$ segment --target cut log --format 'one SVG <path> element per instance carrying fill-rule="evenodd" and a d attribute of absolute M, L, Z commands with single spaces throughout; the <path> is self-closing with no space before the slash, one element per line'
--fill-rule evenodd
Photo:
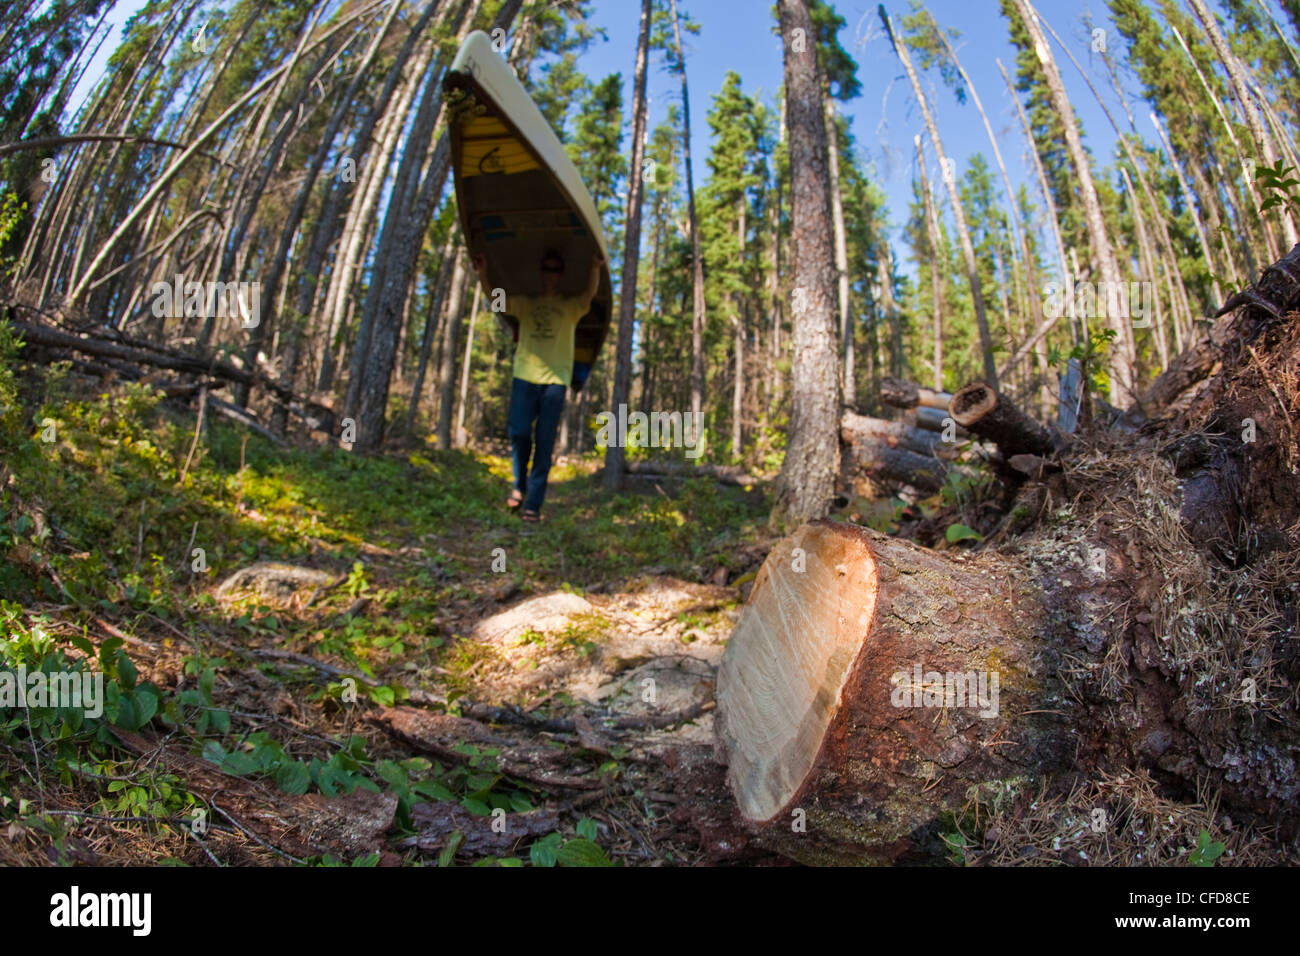
<path fill-rule="evenodd" d="M 882 862 L 941 852 L 935 825 L 942 811 L 959 812 L 971 788 L 991 799 L 1013 781 L 1023 781 L 1029 756 L 1040 770 L 1070 759 L 1069 723 L 1059 715 L 1062 696 L 1035 636 L 1045 622 L 1041 610 L 1017 599 L 1021 582 L 1014 570 L 991 557 L 964 566 L 910 544 L 849 525 L 820 523 L 805 526 L 770 553 L 728 646 L 718 675 L 716 741 L 742 816 L 784 852 L 808 862 Z M 950 674 L 975 675 L 975 681 L 955 686 L 950 708 L 912 705 L 934 701 L 932 684 Z"/>
<path fill-rule="evenodd" d="M 841 440 L 848 445 L 865 440 L 881 443 L 894 448 L 900 448 L 921 455 L 933 457 L 940 442 L 939 434 L 901 422 L 889 421 L 845 411 L 841 421 Z"/>
<path fill-rule="evenodd" d="M 760 843 L 807 864 L 917 862 L 945 857 L 943 835 L 974 810 L 1032 800 L 1044 785 L 1064 785 L 1095 768 L 1147 766 L 1194 793 L 1199 784 L 1222 788 L 1224 801 L 1289 828 L 1296 817 L 1292 729 L 1245 717 L 1210 721 L 1180 705 L 1178 678 L 1162 671 L 1160 644 L 1149 627 L 1129 617 L 1140 595 L 1132 561 L 1118 548 L 1103 544 L 1097 556 L 1106 573 L 1093 573 L 1058 550 L 1038 564 L 991 552 L 969 555 L 938 553 L 852 525 L 818 521 L 776 545 L 761 568 L 717 674 L 716 748 L 743 823 Z"/>
<path fill-rule="evenodd" d="M 952 397 L 950 393 L 936 391 L 901 379 L 886 377 L 881 381 L 881 400 L 885 405 L 906 409 L 922 406 L 946 411 Z"/>
<path fill-rule="evenodd" d="M 941 434 L 950 427 L 949 422 L 951 415 L 947 409 L 938 409 L 925 406 L 918 406 L 913 410 L 910 422 L 914 423 L 916 427 Z M 970 432 L 958 425 L 953 433 L 957 439 L 964 440 L 970 438 Z"/>
<path fill-rule="evenodd" d="M 1000 393 L 982 382 L 976 382 L 964 387 L 954 394 L 949 406 L 950 415 L 959 424 L 980 437 L 995 442 L 1005 458 L 1024 453 L 1046 455 L 1054 449 L 1053 437 L 1044 427 L 1030 418 Z"/>

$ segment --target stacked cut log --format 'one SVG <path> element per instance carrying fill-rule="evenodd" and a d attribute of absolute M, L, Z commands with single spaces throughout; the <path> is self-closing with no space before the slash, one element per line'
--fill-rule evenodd
<path fill-rule="evenodd" d="M 841 419 L 842 477 L 844 485 L 852 486 L 863 476 L 885 486 L 910 486 L 921 492 L 933 493 L 941 487 L 948 470 L 946 452 L 956 448 L 956 440 L 963 440 L 970 434 L 950 420 L 947 405 L 952 396 L 898 379 L 885 378 L 881 386 L 881 398 L 886 405 L 909 410 L 902 420 L 892 421 L 846 412 Z"/>
<path fill-rule="evenodd" d="M 890 485 L 910 485 L 920 491 L 933 492 L 941 488 L 947 465 L 934 454 L 940 443 L 938 434 L 900 422 L 892 422 L 847 412 L 841 418 L 842 478 L 851 487 L 860 476 L 865 476 L 878 483 Z"/>

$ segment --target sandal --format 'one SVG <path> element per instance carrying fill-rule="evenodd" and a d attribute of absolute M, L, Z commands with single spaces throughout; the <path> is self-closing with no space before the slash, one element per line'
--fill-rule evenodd
<path fill-rule="evenodd" d="M 522 519 L 526 522 L 530 522 L 535 523 L 540 521 L 540 515 L 538 512 L 530 510 L 524 510 L 521 515 Z"/>
<path fill-rule="evenodd" d="M 507 508 L 510 510 L 517 510 L 523 503 L 524 499 L 524 495 L 518 488 L 513 488 L 507 501 Z"/>

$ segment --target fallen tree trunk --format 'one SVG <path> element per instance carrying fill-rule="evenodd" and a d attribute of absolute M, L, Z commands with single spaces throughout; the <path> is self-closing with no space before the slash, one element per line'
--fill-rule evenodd
<path fill-rule="evenodd" d="M 1168 667 L 1150 615 L 1132 608 L 1139 592 L 1130 556 L 1102 541 L 1090 554 L 1104 572 L 1080 565 L 1062 548 L 1034 563 L 1020 557 L 938 553 L 852 525 L 819 521 L 779 543 L 767 559 L 725 652 L 717 683 L 716 747 L 742 818 L 760 843 L 807 863 L 917 862 L 945 856 L 945 832 L 986 826 L 988 810 L 1034 799 L 1042 785 L 1106 767 L 1144 766 L 1189 789 L 1208 782 L 1234 807 L 1291 827 L 1296 811 L 1295 720 L 1274 723 L 1244 714 L 1228 688 L 1217 697 L 1223 712 L 1211 719 L 1186 706 L 1194 693 Z"/>
<path fill-rule="evenodd" d="M 719 483 L 738 486 L 756 485 L 760 479 L 747 473 L 742 466 L 729 466 L 704 464 L 696 465 L 673 461 L 642 460 L 625 463 L 625 469 L 627 473 L 649 478 L 675 478 L 708 477 L 716 479 Z"/>
<path fill-rule="evenodd" d="M 245 369 L 211 358 L 193 357 L 138 347 L 129 346 L 98 338 L 84 337 L 42 326 L 37 326 L 11 319 L 10 326 L 23 337 L 25 344 L 57 350 L 74 351 L 84 354 L 142 365 L 222 378 L 235 383 L 261 387 L 288 401 L 304 401 L 290 389 L 270 379 Z"/>

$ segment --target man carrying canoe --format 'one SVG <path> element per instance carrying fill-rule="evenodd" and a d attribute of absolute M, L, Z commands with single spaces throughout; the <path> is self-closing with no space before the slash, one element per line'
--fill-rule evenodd
<path fill-rule="evenodd" d="M 558 252 L 549 249 L 540 262 L 542 293 L 537 296 L 507 294 L 507 313 L 519 321 L 508 418 L 508 432 L 512 444 L 514 484 L 506 505 L 512 510 L 522 508 L 522 519 L 531 522 L 539 521 L 567 388 L 573 376 L 575 328 L 588 310 L 598 290 L 604 258 L 598 251 L 592 255 L 588 287 L 578 296 L 563 296 L 559 291 L 566 264 Z M 486 256 L 475 256 L 475 268 L 484 287 L 488 288 Z"/>

